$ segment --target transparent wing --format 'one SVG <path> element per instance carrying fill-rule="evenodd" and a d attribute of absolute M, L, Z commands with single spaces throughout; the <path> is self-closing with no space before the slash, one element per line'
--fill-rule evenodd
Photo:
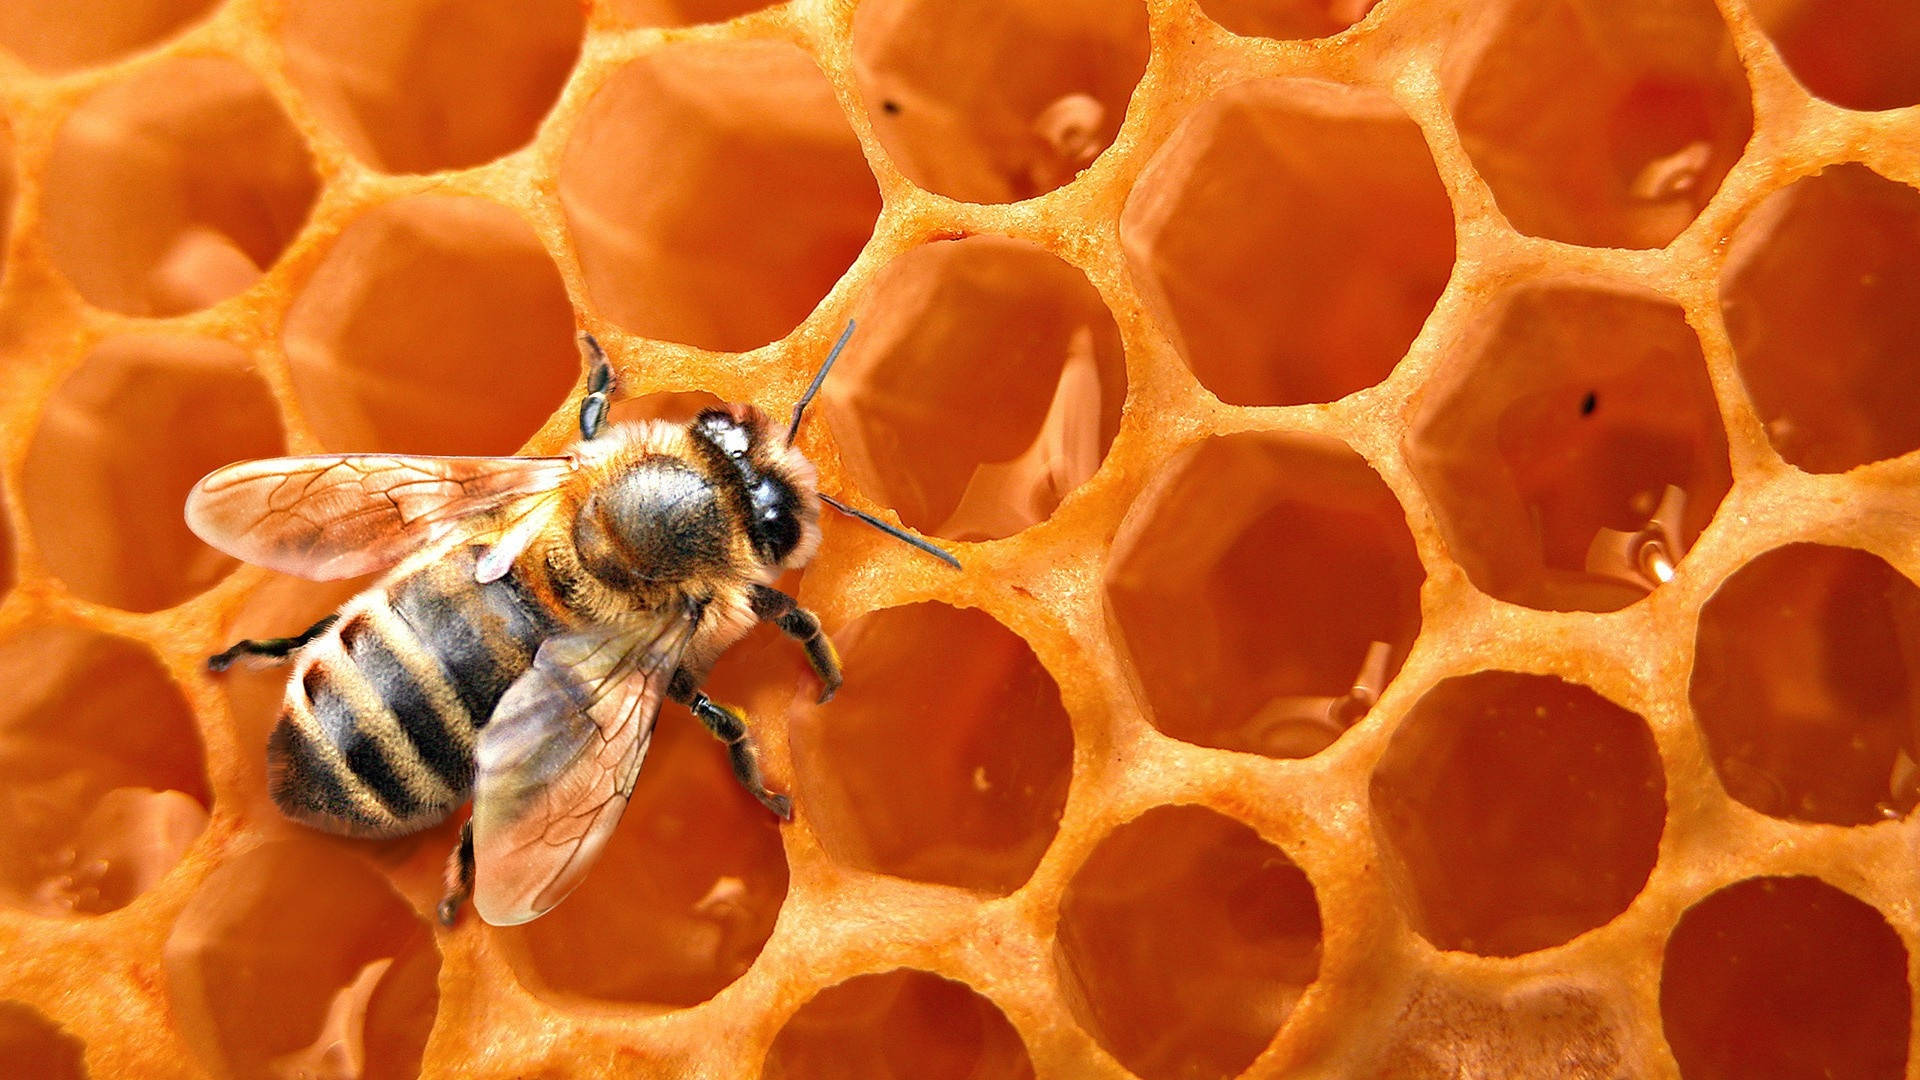
<path fill-rule="evenodd" d="M 529 670 L 512 684 L 479 736 L 472 825 L 476 871 L 473 902 L 482 919 L 493 925 L 519 925 L 549 910 L 576 887 L 609 838 L 627 805 L 663 696 L 695 624 L 690 609 L 675 608 L 653 625 L 623 632 L 596 630 L 560 635 L 543 642 Z"/>
<path fill-rule="evenodd" d="M 200 480 L 187 497 L 186 520 L 192 530 L 210 545 L 245 561 L 313 580 L 343 579 L 384 569 L 440 536 L 454 522 L 520 497 L 550 490 L 559 485 L 574 465 L 568 457 L 413 457 L 369 455 L 330 455 L 257 460 L 226 466 Z"/>

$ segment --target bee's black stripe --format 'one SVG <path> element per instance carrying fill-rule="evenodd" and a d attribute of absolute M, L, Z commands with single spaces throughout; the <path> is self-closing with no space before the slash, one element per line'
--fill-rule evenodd
<path fill-rule="evenodd" d="M 379 744 L 360 729 L 349 702 L 332 688 L 322 671 L 316 668 L 308 671 L 304 685 L 313 714 L 322 732 L 330 738 L 340 750 L 350 770 L 395 818 L 405 819 L 419 812 L 422 806 L 417 796 L 408 789 Z"/>
<path fill-rule="evenodd" d="M 470 753 L 449 727 L 452 719 L 441 715 L 428 691 L 398 657 L 376 627 L 362 614 L 342 626 L 339 634 L 352 662 L 398 720 L 399 727 L 427 767 L 453 792 L 460 793 L 470 790 L 474 768 Z"/>
<path fill-rule="evenodd" d="M 366 819 L 350 798 L 345 786 L 346 780 L 338 774 L 305 732 L 288 717 L 282 716 L 269 737 L 268 756 L 272 769 L 269 781 L 270 793 L 276 804 L 296 816 L 317 816 L 351 822 L 370 828 L 380 824 Z"/>
<path fill-rule="evenodd" d="M 539 643 L 558 629 L 558 623 L 510 575 L 483 585 L 473 581 L 473 567 L 482 548 L 468 547 L 421 571 L 394 591 L 392 608 L 443 666 L 454 689 L 477 728 L 483 726 L 512 682 L 529 667 Z"/>

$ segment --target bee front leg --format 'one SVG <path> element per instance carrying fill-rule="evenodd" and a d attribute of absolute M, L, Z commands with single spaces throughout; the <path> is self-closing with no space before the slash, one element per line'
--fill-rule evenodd
<path fill-rule="evenodd" d="M 793 597 L 767 586 L 753 585 L 750 594 L 750 605 L 755 615 L 763 621 L 773 621 L 782 631 L 802 644 L 809 662 L 823 686 L 818 701 L 825 704 L 843 683 L 842 667 L 831 641 L 822 631 L 818 618 L 811 612 L 799 607 Z"/>
<path fill-rule="evenodd" d="M 734 774 L 744 788 L 783 820 L 791 820 L 791 801 L 788 796 L 767 790 L 758 762 L 758 753 L 749 731 L 745 714 L 736 707 L 715 703 L 696 688 L 700 679 L 683 668 L 676 671 L 668 687 L 668 696 L 688 707 L 709 731 L 727 745 Z"/>
<path fill-rule="evenodd" d="M 327 615 L 298 635 L 286 638 L 241 640 L 221 652 L 209 657 L 206 663 L 209 670 L 219 672 L 227 670 L 236 659 L 243 655 L 256 655 L 282 660 L 328 630 L 338 618 L 337 613 Z"/>
<path fill-rule="evenodd" d="M 446 873 L 447 890 L 437 910 L 438 917 L 443 926 L 452 927 L 457 919 L 459 910 L 472 894 L 475 871 L 475 862 L 472 823 L 470 819 L 463 825 L 459 843 L 449 857 Z"/>

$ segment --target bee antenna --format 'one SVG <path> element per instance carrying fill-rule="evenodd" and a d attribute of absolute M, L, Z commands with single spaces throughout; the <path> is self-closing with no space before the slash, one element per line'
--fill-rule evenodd
<path fill-rule="evenodd" d="M 804 412 L 820 388 L 829 371 L 849 339 L 855 327 L 855 322 L 850 320 L 794 408 L 790 427 L 787 437 L 787 443 L 792 444 L 802 423 Z"/>
<path fill-rule="evenodd" d="M 823 493 L 818 496 L 824 503 L 842 513 L 855 518 L 883 532 L 941 560 L 956 569 L 962 568 L 957 558 L 942 548 L 926 540 L 908 533 L 868 513 L 848 505 Z"/>

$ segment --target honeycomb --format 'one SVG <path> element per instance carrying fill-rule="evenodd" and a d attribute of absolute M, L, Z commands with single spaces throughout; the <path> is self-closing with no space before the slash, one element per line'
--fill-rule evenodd
<path fill-rule="evenodd" d="M 1919 1077 L 1913 990 L 1920 968 L 1920 176 L 1920 7 L 1901 0 L 846 0 L 31 0 L 0 4 L 0 1047 L 6 1077 L 1670 1078 Z M 274 671 L 204 672 L 202 658 L 235 638 L 295 632 L 366 583 L 309 584 L 232 563 L 192 538 L 179 512 L 192 480 L 223 462 L 286 452 L 554 453 L 572 438 L 582 328 L 608 345 L 628 416 L 684 417 L 714 399 L 786 409 L 849 318 L 861 327 L 801 439 L 830 492 L 946 543 L 962 573 L 837 517 L 796 589 L 838 642 L 849 680 L 825 707 L 793 645 L 763 627 L 724 658 L 710 692 L 750 710 L 772 780 L 798 808 L 782 827 L 735 784 L 714 741 L 670 706 L 623 825 L 585 886 L 547 917 L 510 930 L 432 920 L 456 823 L 385 843 L 333 840 L 282 821 L 266 796 L 263 747 L 281 688 Z"/>

